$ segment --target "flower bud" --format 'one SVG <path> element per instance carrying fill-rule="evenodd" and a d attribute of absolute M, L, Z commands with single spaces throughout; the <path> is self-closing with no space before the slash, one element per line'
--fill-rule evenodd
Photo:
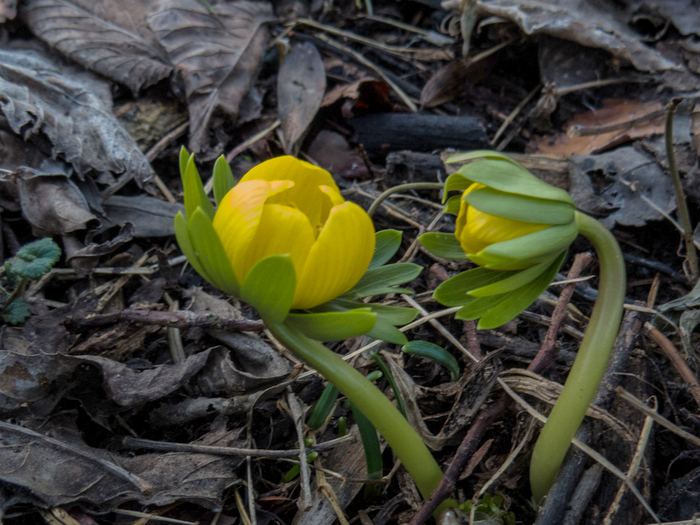
<path fill-rule="evenodd" d="M 231 294 L 242 298 L 268 314 L 285 316 L 289 309 L 309 309 L 331 300 L 351 289 L 365 273 L 372 259 L 375 245 L 375 234 L 372 222 L 364 210 L 355 204 L 344 200 L 329 172 L 289 156 L 280 157 L 261 163 L 246 174 L 236 186 L 230 188 L 233 180 L 225 162 L 217 162 L 215 169 L 215 195 L 218 187 L 218 209 L 214 212 L 202 188 L 202 184 L 191 157 L 181 157 L 187 219 L 180 212 L 175 220 L 177 238 L 182 250 L 199 273 L 214 285 Z M 275 293 L 265 281 L 279 280 L 280 293 L 288 296 L 288 300 L 279 300 L 285 307 L 275 311 Z M 276 256 L 282 256 L 286 263 L 269 262 Z M 255 297 L 258 289 L 265 290 L 266 297 Z M 217 170 L 225 175 L 217 177 Z"/>
<path fill-rule="evenodd" d="M 552 280 L 563 260 L 568 247 L 578 234 L 574 203 L 569 194 L 538 179 L 513 160 L 497 152 L 478 151 L 451 157 L 447 162 L 471 161 L 447 179 L 445 193 L 455 190 L 463 192 L 460 196 L 449 198 L 446 211 L 458 213 L 454 237 L 450 241 L 449 234 L 425 234 L 421 239 L 423 245 L 437 255 L 453 258 L 467 258 L 481 267 L 458 275 L 442 284 L 436 291 L 435 298 L 446 306 L 464 306 L 455 316 L 462 319 L 481 319 L 479 326 L 484 329 L 498 326 L 508 321 L 530 305 Z"/>

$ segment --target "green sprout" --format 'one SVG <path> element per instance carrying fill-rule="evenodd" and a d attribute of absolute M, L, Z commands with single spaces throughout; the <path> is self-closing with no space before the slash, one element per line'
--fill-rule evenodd
<path fill-rule="evenodd" d="M 29 307 L 22 297 L 30 281 L 38 280 L 45 274 L 49 272 L 60 256 L 60 249 L 52 239 L 44 238 L 23 246 L 12 259 L 8 260 L 3 267 L 7 282 L 9 292 L 4 289 L 0 289 L 0 310 L 4 322 L 11 324 L 18 324 L 24 322 L 30 315 Z"/>

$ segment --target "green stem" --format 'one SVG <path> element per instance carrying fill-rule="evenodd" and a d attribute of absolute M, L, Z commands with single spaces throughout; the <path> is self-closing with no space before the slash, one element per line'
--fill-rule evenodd
<path fill-rule="evenodd" d="M 265 325 L 276 338 L 298 357 L 325 377 L 341 391 L 372 423 L 383 436 L 411 475 L 423 497 L 427 500 L 442 478 L 442 471 L 420 437 L 384 394 L 353 367 L 323 345 L 307 337 L 293 328 L 283 323 L 277 323 L 264 319 Z M 457 502 L 446 499 L 435 512 L 435 517 L 447 508 L 456 506 Z"/>
<path fill-rule="evenodd" d="M 407 183 L 390 188 L 378 196 L 367 211 L 367 214 L 372 217 L 381 203 L 393 194 L 405 191 L 417 189 L 442 189 L 445 185 L 442 183 L 419 182 L 417 183 Z"/>
<path fill-rule="evenodd" d="M 599 257 L 600 273 L 599 293 L 582 343 L 561 394 L 540 434 L 532 455 L 530 471 L 530 482 L 535 501 L 540 501 L 547 493 L 552 485 L 573 437 L 580 425 L 595 394 L 607 366 L 620 325 L 626 288 L 625 268 L 622 254 L 615 239 L 608 229 L 596 220 L 576 211 L 576 218 L 580 233 L 591 241 Z"/>

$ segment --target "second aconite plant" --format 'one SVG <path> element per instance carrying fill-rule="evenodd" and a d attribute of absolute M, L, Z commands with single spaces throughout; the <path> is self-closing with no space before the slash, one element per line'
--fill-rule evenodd
<path fill-rule="evenodd" d="M 235 185 L 229 166 L 222 157 L 215 163 L 213 187 L 216 210 L 209 201 L 191 155 L 183 148 L 180 159 L 185 201 L 185 214 L 178 213 L 175 219 L 176 238 L 181 249 L 197 272 L 214 286 L 254 306 L 271 333 L 300 359 L 323 375 L 364 414 L 384 437 L 412 476 L 424 498 L 428 498 L 442 477 L 442 472 L 422 440 L 388 398 L 353 367 L 320 343 L 341 340 L 362 334 L 404 345 L 407 338 L 395 327 L 410 322 L 417 314 L 416 310 L 357 302 L 360 298 L 386 293 L 407 291 L 396 287 L 415 278 L 422 268 L 411 263 L 385 265 L 401 244 L 398 232 L 385 231 L 375 234 L 371 219 L 358 205 L 344 200 L 329 172 L 289 156 L 271 159 L 256 166 Z M 455 502 L 446 502 L 440 510 Z"/>
<path fill-rule="evenodd" d="M 468 259 L 479 265 L 446 281 L 436 289 L 434 296 L 444 306 L 462 307 L 455 315 L 458 319 L 471 320 L 479 319 L 478 328 L 494 328 L 511 320 L 536 300 L 552 281 L 561 265 L 570 244 L 580 234 L 591 241 L 599 258 L 600 274 L 599 293 L 583 340 L 562 392 L 539 436 L 531 459 L 530 480 L 534 498 L 537 502 L 549 491 L 575 433 L 581 423 L 598 387 L 610 357 L 621 319 L 626 286 L 622 253 L 612 234 L 598 221 L 578 211 L 568 193 L 543 182 L 507 156 L 491 151 L 476 151 L 450 157 L 448 163 L 467 162 L 460 170 L 449 177 L 445 184 L 445 195 L 454 189 L 461 193 L 447 200 L 446 211 L 457 214 L 455 234 L 427 233 L 419 241 L 435 255 L 453 259 Z"/>

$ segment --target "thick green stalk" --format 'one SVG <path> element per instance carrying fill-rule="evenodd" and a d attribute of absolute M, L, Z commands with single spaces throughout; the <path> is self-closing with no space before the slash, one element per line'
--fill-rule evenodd
<path fill-rule="evenodd" d="M 580 233 L 591 241 L 599 258 L 600 274 L 599 293 L 582 343 L 561 394 L 540 434 L 531 458 L 530 479 L 534 499 L 539 502 L 547 493 L 552 485 L 573 437 L 579 427 L 594 396 L 607 366 L 620 325 L 626 288 L 625 268 L 622 254 L 615 239 L 608 229 L 596 220 L 576 211 L 576 218 Z"/>
<path fill-rule="evenodd" d="M 267 327 L 276 338 L 298 357 L 325 377 L 341 391 L 372 423 L 386 440 L 413 478 L 419 490 L 425 499 L 429 497 L 442 478 L 442 471 L 420 437 L 384 394 L 353 367 L 323 345 L 309 338 L 286 324 L 264 320 Z M 436 516 L 447 508 L 457 506 L 456 502 L 447 499 L 435 512 Z"/>

